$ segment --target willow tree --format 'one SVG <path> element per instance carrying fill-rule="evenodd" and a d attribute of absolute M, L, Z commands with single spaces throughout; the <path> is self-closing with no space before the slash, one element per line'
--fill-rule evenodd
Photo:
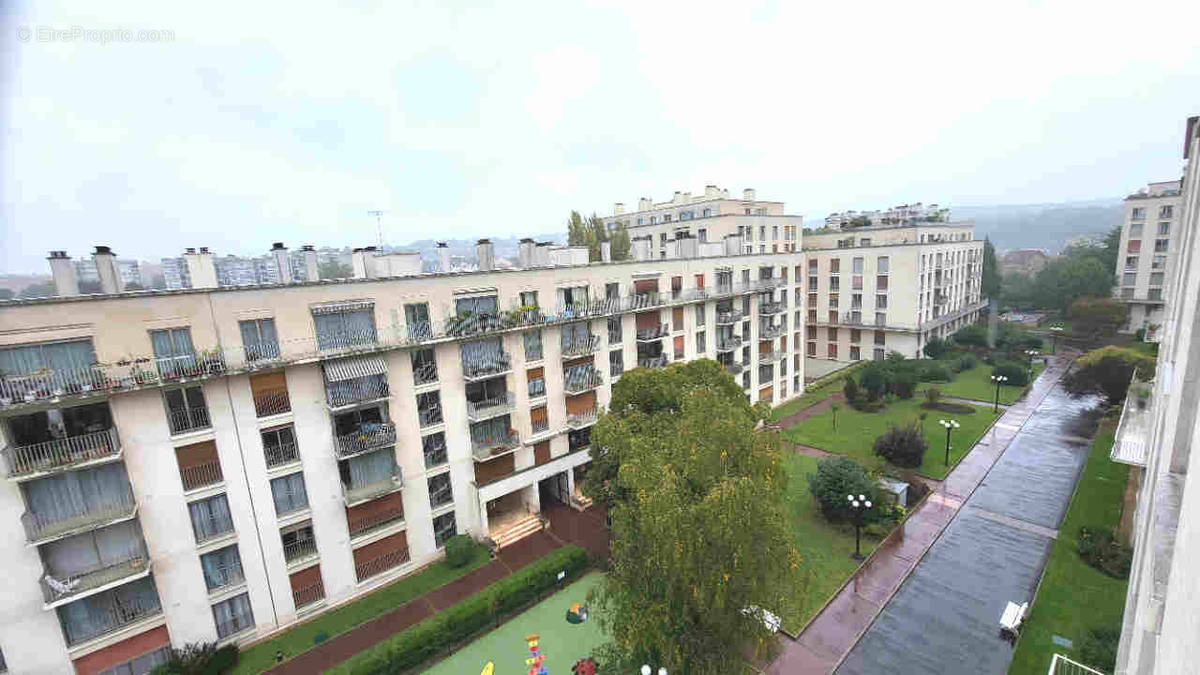
<path fill-rule="evenodd" d="M 699 360 L 659 370 L 626 372 L 614 388 L 610 411 L 593 429 L 592 446 L 597 453 L 583 489 L 594 499 L 609 506 L 613 533 L 611 569 L 598 593 L 599 614 L 620 652 L 629 659 L 665 666 L 672 674 L 735 673 L 744 647 L 760 648 L 770 638 L 757 607 L 782 616 L 790 585 L 798 577 L 800 559 L 787 533 L 784 500 L 786 481 L 778 433 L 756 429 L 768 412 L 764 404 L 749 404 L 739 386 L 714 361 Z"/>

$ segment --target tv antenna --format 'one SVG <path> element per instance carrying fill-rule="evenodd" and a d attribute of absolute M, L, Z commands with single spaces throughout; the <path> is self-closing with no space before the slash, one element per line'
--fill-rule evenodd
<path fill-rule="evenodd" d="M 383 240 L 382 233 L 381 216 L 387 211 L 381 210 L 367 210 L 368 215 L 375 216 L 377 223 L 377 232 L 379 249 L 382 254 L 383 251 Z"/>

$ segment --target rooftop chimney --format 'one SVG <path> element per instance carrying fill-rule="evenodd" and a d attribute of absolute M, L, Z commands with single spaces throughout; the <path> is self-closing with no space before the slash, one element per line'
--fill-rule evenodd
<path fill-rule="evenodd" d="M 65 251 L 50 251 L 48 259 L 55 288 L 55 295 L 62 297 L 79 295 L 79 291 L 74 264 Z"/>
<path fill-rule="evenodd" d="M 438 272 L 447 273 L 451 271 L 450 251 L 446 242 L 438 242 L 436 246 L 436 251 L 438 263 Z"/>
<path fill-rule="evenodd" d="M 705 199 L 711 199 L 719 197 L 719 188 L 715 185 L 706 185 L 705 190 Z"/>
<path fill-rule="evenodd" d="M 313 245 L 303 245 L 301 249 L 303 255 L 304 273 L 305 280 L 311 282 L 319 281 L 319 272 L 317 254 Z"/>
<path fill-rule="evenodd" d="M 351 258 L 354 278 L 359 279 L 368 278 L 373 279 L 378 277 L 378 264 L 376 258 L 377 247 L 373 246 L 353 249 Z"/>
<path fill-rule="evenodd" d="M 534 265 L 538 267 L 546 267 L 550 266 L 550 249 L 552 245 L 552 242 L 538 242 L 535 247 L 534 252 Z"/>
<path fill-rule="evenodd" d="M 699 256 L 698 240 L 689 233 L 682 233 L 676 234 L 677 248 L 677 254 L 679 258 L 695 258 Z"/>
<path fill-rule="evenodd" d="M 743 190 L 743 201 L 756 201 L 756 190 L 752 188 L 747 188 Z"/>
<path fill-rule="evenodd" d="M 200 247 L 198 252 L 193 248 L 187 248 L 184 256 L 191 282 L 191 287 L 196 289 L 207 288 L 218 288 L 218 283 L 215 266 L 210 252 L 207 247 Z"/>
<path fill-rule="evenodd" d="M 637 237 L 632 240 L 632 245 L 634 256 L 637 261 L 649 261 L 652 257 L 652 237 L 648 236 Z"/>
<path fill-rule="evenodd" d="M 612 253 L 611 248 L 612 246 L 610 241 L 605 241 L 600 244 L 601 262 L 612 262 Z"/>
<path fill-rule="evenodd" d="M 520 240 L 518 248 L 518 268 L 527 269 L 533 267 L 534 251 L 534 240 L 530 238 L 524 238 Z"/>
<path fill-rule="evenodd" d="M 116 261 L 115 255 L 109 246 L 97 245 L 93 254 L 93 259 L 96 266 L 102 293 L 107 294 L 113 294 L 122 293 L 124 286 Z"/>
<path fill-rule="evenodd" d="M 742 253 L 743 241 L 743 236 L 739 233 L 731 233 L 724 236 L 725 250 L 725 255 L 739 255 Z"/>
<path fill-rule="evenodd" d="M 639 198 L 638 207 L 638 211 L 645 211 L 651 209 L 653 205 L 652 199 L 648 197 Z"/>
<path fill-rule="evenodd" d="M 277 276 L 277 282 L 280 284 L 291 284 L 293 280 L 288 250 L 282 242 L 275 242 L 272 247 L 271 252 L 274 259 Z"/>
<path fill-rule="evenodd" d="M 494 268 L 494 248 L 492 242 L 487 238 L 477 240 L 476 248 L 479 270 L 484 271 L 492 271 Z"/>
<path fill-rule="evenodd" d="M 614 203 L 614 215 L 617 216 L 623 215 L 625 211 L 624 204 L 620 202 Z"/>

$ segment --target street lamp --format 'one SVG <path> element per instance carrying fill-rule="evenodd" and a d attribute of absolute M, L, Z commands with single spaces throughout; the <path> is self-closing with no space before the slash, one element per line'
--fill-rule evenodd
<path fill-rule="evenodd" d="M 1040 352 L 1036 350 L 1026 350 L 1025 353 L 1028 358 L 1028 372 L 1030 377 L 1032 378 L 1033 370 L 1033 361 L 1034 357 L 1039 356 Z"/>
<path fill-rule="evenodd" d="M 1008 377 L 1001 375 L 991 375 L 990 380 L 996 383 L 996 388 L 993 412 L 998 412 L 998 400 L 1001 384 L 1008 381 Z"/>
<path fill-rule="evenodd" d="M 850 557 L 858 562 L 864 559 L 860 552 L 860 533 L 863 515 L 866 511 L 872 507 L 872 503 L 862 494 L 856 495 L 851 494 L 846 496 L 855 515 L 856 548 L 854 553 Z"/>
<path fill-rule="evenodd" d="M 650 665 L 647 664 L 642 666 L 640 671 L 642 675 L 651 675 L 652 669 Z M 667 669 L 664 667 L 660 667 L 657 671 L 657 675 L 667 675 Z"/>
<path fill-rule="evenodd" d="M 951 433 L 953 429 L 957 429 L 961 426 L 956 420 L 939 420 L 939 422 L 946 430 L 946 438 L 945 457 L 944 464 L 948 467 L 949 452 L 951 447 L 950 445 Z"/>
<path fill-rule="evenodd" d="M 1057 355 L 1057 340 L 1059 336 L 1064 329 L 1063 327 L 1058 325 L 1048 327 L 1051 332 L 1052 330 L 1052 353 Z"/>

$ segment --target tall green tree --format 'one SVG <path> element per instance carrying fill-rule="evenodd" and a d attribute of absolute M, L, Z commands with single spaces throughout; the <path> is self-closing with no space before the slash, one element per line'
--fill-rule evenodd
<path fill-rule="evenodd" d="M 629 259 L 631 250 L 631 239 L 626 225 L 622 223 L 617 230 L 612 235 L 611 239 L 613 260 L 625 260 Z"/>
<path fill-rule="evenodd" d="M 323 262 L 318 262 L 318 276 L 322 279 L 348 278 L 354 275 L 351 265 L 335 260 L 328 260 Z"/>
<path fill-rule="evenodd" d="M 981 270 L 982 277 L 981 282 L 981 288 L 983 297 L 999 300 L 1000 294 L 1001 282 L 995 249 L 989 238 L 985 238 Z"/>
<path fill-rule="evenodd" d="M 1117 263 L 1119 255 L 1121 232 L 1122 227 L 1118 225 L 1113 227 L 1106 235 L 1103 241 L 1102 252 L 1096 253 L 1111 275 L 1115 275 Z"/>
<path fill-rule="evenodd" d="M 584 219 L 579 212 L 572 210 L 568 219 L 568 245 L 574 247 L 588 246 L 588 229 Z"/>
<path fill-rule="evenodd" d="M 583 488 L 595 500 L 610 506 L 613 536 L 611 569 L 599 590 L 599 614 L 617 649 L 634 662 L 659 664 L 672 673 L 698 674 L 738 672 L 743 647 L 760 646 L 770 637 L 761 620 L 742 610 L 755 607 L 782 613 L 801 561 L 788 538 L 783 497 L 787 487 L 778 434 L 755 429 L 768 413 L 765 404 L 749 404 L 735 382 L 713 361 L 699 360 L 659 370 L 627 372 L 614 388 L 610 411 L 594 428 L 591 441 L 595 456 Z"/>

